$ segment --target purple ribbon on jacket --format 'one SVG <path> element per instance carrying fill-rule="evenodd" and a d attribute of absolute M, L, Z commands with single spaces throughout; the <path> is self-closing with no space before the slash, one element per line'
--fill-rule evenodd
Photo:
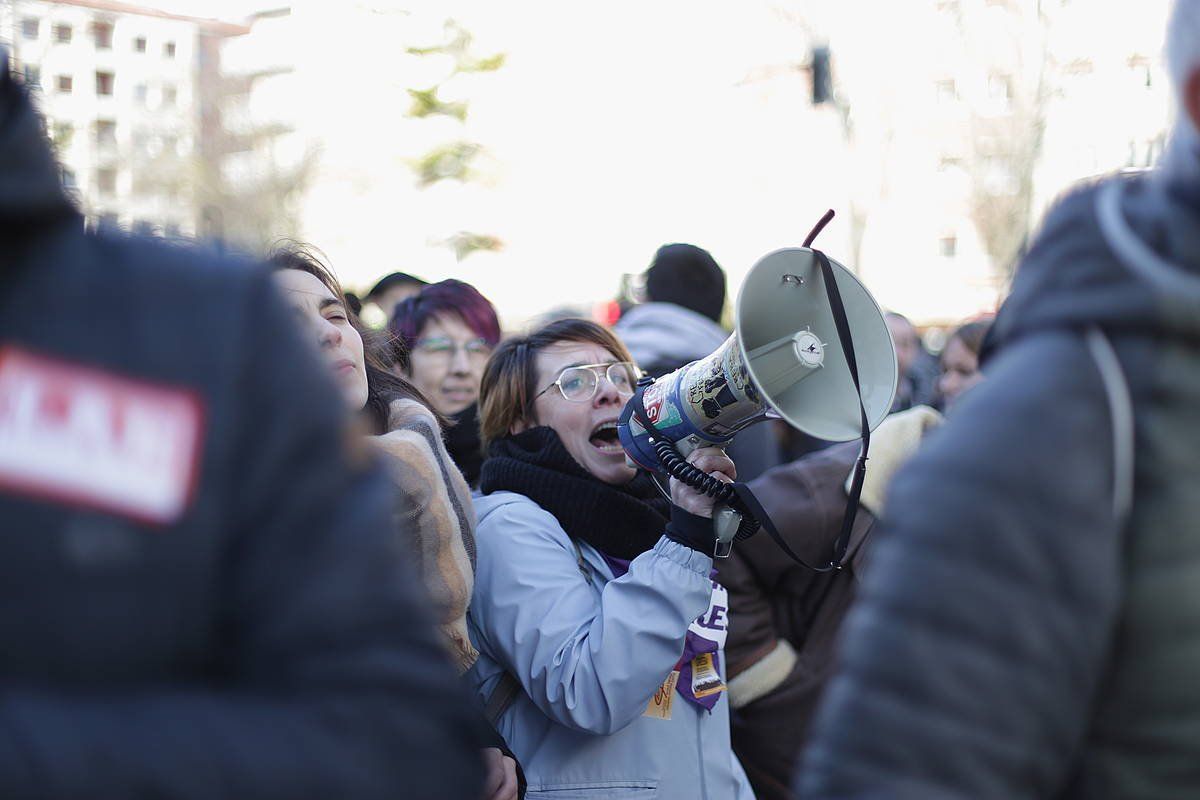
<path fill-rule="evenodd" d="M 690 625 L 686 635 L 684 651 L 676 666 L 680 674 L 675 688 L 684 699 L 711 712 L 725 690 L 724 682 L 721 676 L 721 649 L 724 643 L 727 629 L 727 591 L 714 580 L 717 574 L 715 568 L 711 573 L 713 592 L 708 609 Z M 601 553 L 617 579 L 628 571 L 630 561 Z M 697 675 L 694 669 L 699 656 L 709 656 L 708 669 Z"/>

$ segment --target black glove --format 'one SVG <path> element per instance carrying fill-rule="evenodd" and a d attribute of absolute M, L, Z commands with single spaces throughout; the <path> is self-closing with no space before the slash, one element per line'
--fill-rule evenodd
<path fill-rule="evenodd" d="M 667 538 L 711 557 L 715 553 L 716 533 L 712 519 L 695 515 L 672 504 L 670 520 L 667 525 L 664 534 Z"/>

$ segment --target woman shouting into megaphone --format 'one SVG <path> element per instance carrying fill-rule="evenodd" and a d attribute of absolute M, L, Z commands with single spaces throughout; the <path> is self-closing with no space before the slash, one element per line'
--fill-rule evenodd
<path fill-rule="evenodd" d="M 628 466 L 616 434 L 616 420 L 632 394 L 638 372 L 623 344 L 608 330 L 584 320 L 559 320 L 531 334 L 503 341 L 486 365 L 480 392 L 482 438 L 488 447 L 475 504 L 478 518 L 476 590 L 469 614 L 469 631 L 481 655 L 470 675 L 494 722 L 526 770 L 530 798 L 752 797 L 746 776 L 731 751 L 723 653 L 728 616 L 725 590 L 712 579 L 714 538 L 711 499 L 673 481 L 668 500 L 647 475 Z M 688 460 L 697 468 L 727 481 L 735 478 L 735 466 L 719 449 L 697 449 Z"/>

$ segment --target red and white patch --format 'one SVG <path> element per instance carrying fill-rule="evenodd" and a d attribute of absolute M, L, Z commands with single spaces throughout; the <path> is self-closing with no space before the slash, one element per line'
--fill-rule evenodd
<path fill-rule="evenodd" d="M 652 384 L 643 392 L 643 406 L 645 410 L 647 419 L 653 424 L 657 424 L 661 411 L 664 400 L 664 391 L 663 387 L 657 384 Z"/>
<path fill-rule="evenodd" d="M 35 354 L 13 347 L 0 348 L 0 488 L 65 503 L 100 509 L 158 525 L 174 522 L 189 505 L 197 476 L 202 427 L 201 401 L 190 391 L 156 385 Z"/>

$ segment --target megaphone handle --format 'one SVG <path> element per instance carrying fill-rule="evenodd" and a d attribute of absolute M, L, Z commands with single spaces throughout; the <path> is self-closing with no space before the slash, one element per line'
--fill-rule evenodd
<path fill-rule="evenodd" d="M 716 537 L 713 556 L 717 558 L 726 558 L 731 554 L 733 542 L 744 521 L 743 514 L 724 503 L 715 503 L 713 509 L 712 516 Z"/>

